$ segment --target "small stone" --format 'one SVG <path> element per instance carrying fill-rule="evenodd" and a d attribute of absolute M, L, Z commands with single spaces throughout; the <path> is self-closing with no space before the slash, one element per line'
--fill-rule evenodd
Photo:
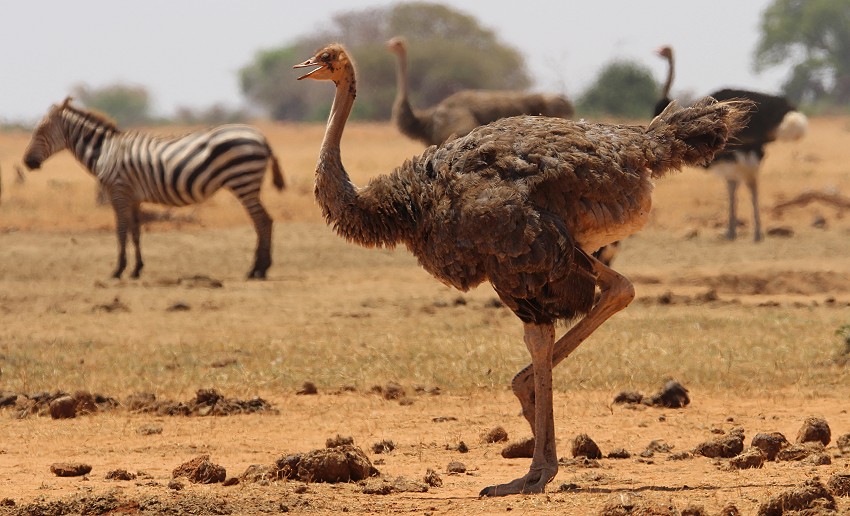
<path fill-rule="evenodd" d="M 87 474 L 92 471 L 92 466 L 82 463 L 53 463 L 50 467 L 52 473 L 57 476 L 62 477 L 82 476 Z"/>
<path fill-rule="evenodd" d="M 607 458 L 612 459 L 627 459 L 631 457 L 630 452 L 623 448 L 617 448 L 608 453 Z"/>
<path fill-rule="evenodd" d="M 482 442 L 489 443 L 508 442 L 508 434 L 506 430 L 501 426 L 497 426 L 488 431 L 482 438 Z"/>
<path fill-rule="evenodd" d="M 602 459 L 602 454 L 597 444 L 586 434 L 580 434 L 573 440 L 571 451 L 573 457 L 585 457 L 589 459 Z"/>
<path fill-rule="evenodd" d="M 758 448 L 764 452 L 767 460 L 770 461 L 774 461 L 779 451 L 789 446 L 790 444 L 783 434 L 779 432 L 771 432 L 769 433 L 760 433 L 755 435 L 752 440 L 751 446 Z"/>
<path fill-rule="evenodd" d="M 209 461 L 209 455 L 202 455 L 179 466 L 172 471 L 172 477 L 176 478 L 184 475 L 190 482 L 195 483 L 207 484 L 223 482 L 226 478 L 226 471 L 224 467 L 215 464 Z"/>
<path fill-rule="evenodd" d="M 318 390 L 315 384 L 309 381 L 305 381 L 302 385 L 301 389 L 297 390 L 296 393 L 298 395 L 314 395 L 318 394 Z"/>
<path fill-rule="evenodd" d="M 797 435 L 796 443 L 819 442 L 825 446 L 828 445 L 831 439 L 831 431 L 827 422 L 824 418 L 816 417 L 808 417 L 804 422 Z"/>
<path fill-rule="evenodd" d="M 395 449 L 395 443 L 391 440 L 383 440 L 373 444 L 372 449 L 373 453 L 377 454 L 388 453 Z"/>
<path fill-rule="evenodd" d="M 127 470 L 121 469 L 117 469 L 108 472 L 105 477 L 108 480 L 112 480 L 127 481 L 136 479 L 136 474 L 128 472 Z"/>
<path fill-rule="evenodd" d="M 762 468 L 767 456 L 760 448 L 752 447 L 744 451 L 740 454 L 730 459 L 729 466 L 735 469 L 743 469 Z"/>
<path fill-rule="evenodd" d="M 466 465 L 461 462 L 457 461 L 453 461 L 448 464 L 446 469 L 447 473 L 454 474 L 461 474 L 466 473 L 467 469 Z"/>
<path fill-rule="evenodd" d="M 428 468 L 424 477 L 424 482 L 432 487 L 442 487 L 442 479 L 440 475 L 434 470 L 430 468 Z"/>
<path fill-rule="evenodd" d="M 530 437 L 523 440 L 510 443 L 503 448 L 501 452 L 502 457 L 507 458 L 532 458 L 533 456 L 535 441 L 533 437 Z"/>

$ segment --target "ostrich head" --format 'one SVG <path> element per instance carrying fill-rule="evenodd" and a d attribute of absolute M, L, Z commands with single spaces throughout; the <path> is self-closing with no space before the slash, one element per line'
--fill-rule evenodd
<path fill-rule="evenodd" d="M 392 52 L 398 55 L 406 53 L 406 39 L 400 36 L 396 36 L 388 40 L 385 44 L 388 49 Z"/>
<path fill-rule="evenodd" d="M 61 122 L 61 112 L 71 103 L 72 97 L 68 96 L 61 104 L 54 104 L 36 127 L 24 155 L 23 160 L 28 169 L 33 170 L 39 169 L 44 161 L 57 152 L 64 149 L 67 145 Z"/>
<path fill-rule="evenodd" d="M 299 64 L 293 66 L 293 68 L 303 68 L 316 67 L 315 69 L 299 77 L 298 80 L 308 78 L 318 80 L 330 80 L 336 83 L 343 77 L 346 67 L 353 66 L 351 61 L 344 49 L 340 44 L 332 43 L 321 49 L 311 58 Z"/>
<path fill-rule="evenodd" d="M 673 56 L 673 52 L 672 47 L 668 45 L 664 45 L 655 50 L 656 54 L 668 60 L 672 60 Z"/>

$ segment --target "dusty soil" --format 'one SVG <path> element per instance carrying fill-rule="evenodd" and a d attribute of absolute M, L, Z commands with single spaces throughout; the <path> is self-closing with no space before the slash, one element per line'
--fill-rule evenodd
<path fill-rule="evenodd" d="M 244 281 L 255 242 L 245 214 L 225 193 L 196 208 L 151 211 L 141 239 L 147 263 L 141 280 L 110 280 L 115 248 L 110 209 L 94 206 L 94 184 L 65 153 L 19 183 L 13 171 L 29 135 L 0 134 L 0 514 L 135 513 L 208 514 L 383 512 L 428 513 L 612 514 L 625 507 L 667 515 L 698 507 L 717 515 L 731 504 L 747 515 L 798 495 L 786 494 L 816 479 L 833 488 L 836 511 L 850 514 L 850 497 L 838 495 L 850 467 L 849 365 L 844 336 L 850 320 L 850 224 L 845 209 L 816 202 L 772 212 L 771 207 L 812 189 L 850 196 L 850 121 L 841 118 L 813 120 L 811 135 L 799 143 L 771 148 L 763 171 L 762 200 L 765 228 L 785 228 L 759 244 L 750 243 L 750 209 L 742 196 L 740 241 L 724 241 L 725 189 L 719 179 L 694 169 L 659 183 L 652 220 L 644 232 L 625 241 L 613 265 L 635 282 L 639 298 L 607 323 L 556 371 L 555 416 L 562 468 L 545 495 L 479 500 L 480 488 L 524 474 L 530 459 L 502 457 L 503 448 L 531 436 L 509 389 L 510 377 L 528 361 L 518 322 L 485 285 L 465 294 L 449 290 L 425 274 L 405 250 L 361 250 L 337 238 L 324 224 L 311 196 L 311 176 L 323 127 L 264 125 L 292 187 L 281 195 L 269 189 L 263 195 L 275 220 L 274 263 L 267 282 Z M 278 475 L 280 459 L 347 442 L 349 436 L 380 474 L 358 482 L 318 483 Z M 355 125 L 346 132 L 342 159 L 359 184 L 420 150 L 384 125 Z M 762 466 L 738 470 L 731 459 L 693 453 L 710 441 L 743 435 L 744 454 L 757 434 L 781 433 L 793 445 L 808 417 L 825 419 L 832 434 L 826 447 L 787 448 L 789 460 L 765 460 L 752 453 L 735 462 Z M 613 401 L 622 390 L 651 397 L 671 378 L 686 387 L 688 404 L 679 408 Z M 224 468 L 225 482 L 194 483 L 174 470 L 205 455 L 213 478 Z M 598 445 L 602 459 L 573 459 L 570 449 L 581 433 Z M 51 471 L 83 465 L 92 468 L 82 476 L 58 476 Z"/>

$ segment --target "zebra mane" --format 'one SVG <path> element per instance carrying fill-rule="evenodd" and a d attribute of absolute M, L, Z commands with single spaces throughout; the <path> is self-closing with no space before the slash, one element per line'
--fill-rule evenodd
<path fill-rule="evenodd" d="M 62 106 L 63 110 L 67 110 L 81 117 L 85 120 L 106 128 L 115 132 L 121 132 L 115 121 L 105 114 L 94 110 L 80 108 L 73 106 L 67 101 Z"/>

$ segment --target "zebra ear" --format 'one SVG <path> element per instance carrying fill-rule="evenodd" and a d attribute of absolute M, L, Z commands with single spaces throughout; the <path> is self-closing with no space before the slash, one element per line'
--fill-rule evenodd
<path fill-rule="evenodd" d="M 73 99 L 73 97 L 69 95 L 69 96 L 66 97 L 61 106 L 63 108 L 64 108 L 68 107 L 70 103 Z"/>

